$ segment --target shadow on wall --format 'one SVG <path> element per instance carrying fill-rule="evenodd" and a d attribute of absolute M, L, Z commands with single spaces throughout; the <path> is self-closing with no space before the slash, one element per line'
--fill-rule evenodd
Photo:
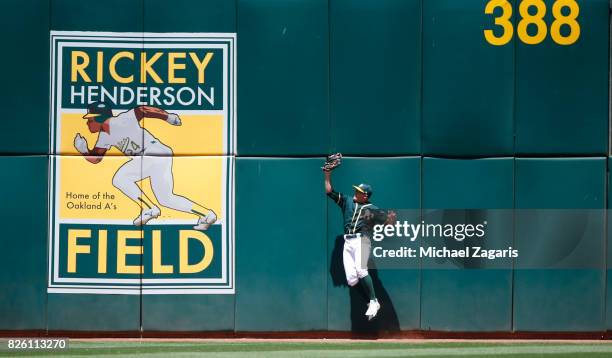
<path fill-rule="evenodd" d="M 378 276 L 378 271 L 373 265 L 371 259 L 368 265 L 369 269 L 368 272 L 372 279 L 377 298 L 381 304 L 381 308 L 376 318 L 369 322 L 364 313 L 365 313 L 369 301 L 360 283 L 350 288 L 347 283 L 344 269 L 342 259 L 344 240 L 343 235 L 338 235 L 336 239 L 330 262 L 330 273 L 334 287 L 344 286 L 348 288 L 348 293 L 350 297 L 351 331 L 353 332 L 373 334 L 382 332 L 399 331 L 400 327 L 398 317 L 392 301 Z"/>

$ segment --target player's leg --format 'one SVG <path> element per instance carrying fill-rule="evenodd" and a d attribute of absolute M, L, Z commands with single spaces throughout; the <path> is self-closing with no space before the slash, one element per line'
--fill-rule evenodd
<path fill-rule="evenodd" d="M 160 210 L 153 204 L 151 200 L 147 198 L 136 183 L 142 179 L 141 164 L 141 157 L 134 157 L 119 168 L 113 177 L 112 184 L 123 193 L 139 205 L 141 209 L 140 215 L 134 220 L 134 224 L 138 226 L 143 225 L 150 220 L 160 215 Z"/>
<path fill-rule="evenodd" d="M 216 219 L 216 214 L 211 210 L 190 200 L 183 196 L 174 193 L 174 185 L 172 169 L 172 157 L 163 157 L 146 157 L 144 166 L 143 167 L 144 175 L 150 177 L 151 185 L 154 194 L 161 205 L 172 209 L 197 215 L 199 218 L 195 228 L 198 230 L 206 230 Z"/>
<path fill-rule="evenodd" d="M 123 193 L 139 205 L 140 205 L 140 200 L 141 190 L 136 183 L 140 178 L 140 157 L 135 157 L 122 165 L 116 172 L 112 180 L 112 184 Z"/>
<path fill-rule="evenodd" d="M 372 279 L 368 271 L 367 264 L 369 259 L 370 249 L 370 241 L 366 238 L 362 237 L 361 240 L 357 240 L 357 247 L 355 248 L 356 254 L 356 263 L 357 267 L 356 269 L 359 280 L 363 288 L 370 300 L 367 310 L 365 314 L 370 319 L 374 318 L 380 308 L 380 304 L 376 297 Z"/>
<path fill-rule="evenodd" d="M 355 240 L 355 255 L 356 269 L 358 276 L 365 291 L 370 300 L 376 299 L 373 283 L 369 275 L 368 270 L 367 263 L 369 259 L 369 240 L 363 237 Z"/>
<path fill-rule="evenodd" d="M 343 264 L 348 285 L 351 286 L 355 286 L 359 281 L 357 274 L 355 262 L 353 252 L 352 254 L 353 249 L 349 241 L 345 240 L 343 247 Z"/>

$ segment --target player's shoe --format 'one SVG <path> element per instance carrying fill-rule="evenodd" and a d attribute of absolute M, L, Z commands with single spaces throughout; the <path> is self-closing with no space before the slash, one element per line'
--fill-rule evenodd
<path fill-rule="evenodd" d="M 160 216 L 161 212 L 159 208 L 155 206 L 151 208 L 143 211 L 142 211 L 140 215 L 134 219 L 133 224 L 136 226 L 142 226 L 147 224 L 147 222 Z"/>
<path fill-rule="evenodd" d="M 367 304 L 368 308 L 366 311 L 365 315 L 368 316 L 372 314 L 372 311 L 374 307 L 373 302 L 374 304 L 375 300 L 369 300 L 371 301 Z"/>
<path fill-rule="evenodd" d="M 195 230 L 204 231 L 208 229 L 214 222 L 216 222 L 217 218 L 216 214 L 211 210 L 210 209 L 206 216 L 200 217 L 199 218 L 197 223 L 194 227 Z"/>
<path fill-rule="evenodd" d="M 370 301 L 368 305 L 368 309 L 365 314 L 368 318 L 368 320 L 372 320 L 377 314 L 380 308 L 380 305 L 377 299 L 370 300 Z"/>

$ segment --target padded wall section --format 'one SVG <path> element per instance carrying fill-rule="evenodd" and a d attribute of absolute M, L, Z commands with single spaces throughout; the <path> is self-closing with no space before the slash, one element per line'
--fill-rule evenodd
<path fill-rule="evenodd" d="M 348 0 L 330 1 L 330 88 L 332 148 L 345 154 L 365 155 L 370 154 L 420 154 L 421 27 L 421 0 L 352 1 Z"/>
<path fill-rule="evenodd" d="M 323 330 L 327 328 L 326 261 L 326 233 L 325 198 L 321 170 L 321 159 L 289 159 L 237 158 L 236 163 L 236 265 L 237 277 L 235 331 L 282 331 Z"/>
<path fill-rule="evenodd" d="M 516 159 L 516 220 L 515 243 L 519 252 L 514 279 L 514 329 L 522 331 L 596 331 L 604 328 L 604 213 L 606 164 L 603 158 L 544 159 L 522 159 Z"/>
<path fill-rule="evenodd" d="M 142 318 L 144 331 L 231 331 L 234 327 L 234 295 L 218 295 L 142 295 L 143 314 Z"/>
<path fill-rule="evenodd" d="M 40 330 L 45 328 L 46 302 L 47 224 L 46 220 L 47 212 L 47 177 L 43 174 L 47 173 L 48 161 L 47 156 L 29 156 L 25 157 L 0 157 L 0 163 L 5 170 L 0 179 L 0 198 L 3 204 L 0 210 L 2 217 L 6 224 L 0 237 L 0 258 L 3 268 L 0 272 L 0 329 L 5 330 Z"/>
<path fill-rule="evenodd" d="M 325 199 L 327 203 L 327 216 L 328 224 L 327 235 L 328 259 L 327 278 L 329 331 L 348 330 L 360 332 L 369 331 L 392 331 L 402 329 L 417 329 L 419 324 L 419 276 L 418 265 L 409 269 L 376 269 L 370 266 L 369 272 L 373 280 L 376 293 L 382 307 L 376 320 L 369 323 L 364 315 L 367 308 L 367 301 L 364 296 L 361 285 L 350 288 L 347 284 L 342 261 L 343 237 L 343 227 L 341 211 L 332 199 Z M 367 183 L 373 186 L 372 203 L 383 209 L 418 209 L 420 202 L 420 158 L 405 157 L 403 158 L 345 158 L 341 167 L 333 172 L 332 181 L 335 190 L 345 194 L 351 200 L 353 193 L 352 185 Z M 321 185 L 323 185 L 323 174 L 319 174 Z M 318 194 L 325 198 L 324 191 Z"/>
<path fill-rule="evenodd" d="M 487 234 L 484 239 L 465 239 L 464 246 L 477 246 L 492 249 L 504 249 L 512 245 L 512 218 L 511 211 L 502 211 L 494 209 L 511 209 L 513 205 L 513 196 L 514 158 L 468 160 L 423 158 L 423 180 L 422 191 L 423 207 L 434 215 L 444 218 L 444 222 L 450 222 L 459 214 L 461 223 L 477 224 L 488 220 Z M 426 330 L 463 331 L 507 331 L 511 329 L 512 309 L 512 274 L 510 260 L 505 260 L 507 264 L 495 267 L 484 260 L 467 260 L 463 261 L 435 259 L 425 259 L 427 262 L 422 273 L 421 328 Z M 450 241 L 449 246 L 453 247 L 459 243 Z M 472 209 L 462 214 L 462 209 Z"/>
<path fill-rule="evenodd" d="M 516 58 L 516 152 L 523 154 L 607 154 L 608 126 L 608 90 L 609 0 L 579 1 L 579 15 L 578 20 L 580 31 L 579 39 L 569 47 L 556 44 L 551 35 L 553 19 L 553 0 L 546 0 L 547 11 L 544 20 L 548 25 L 549 33 L 542 43 L 529 46 L 517 40 Z M 561 32 L 565 36 L 569 36 L 569 26 L 563 26 Z M 562 14 L 569 14 L 569 8 L 565 7 Z"/>
<path fill-rule="evenodd" d="M 197 280 L 219 280 L 224 269 L 229 277 L 224 258 L 232 265 L 231 242 L 224 244 L 226 235 L 223 235 L 223 230 L 229 222 L 222 193 L 223 175 L 223 166 L 229 157 L 200 156 L 172 157 L 173 193 L 216 213 L 217 221 L 205 231 L 200 231 L 211 244 L 209 249 L 193 240 L 186 245 L 185 252 L 181 248 L 179 232 L 189 232 L 198 221 L 198 215 L 177 210 L 191 210 L 180 206 L 183 199 L 175 197 L 169 201 L 164 194 L 165 187 L 156 182 L 160 177 L 145 179 L 142 185 L 145 193 L 161 210 L 160 217 L 149 222 L 144 228 L 145 238 L 150 238 L 153 230 L 160 231 L 160 258 L 153 263 L 152 255 L 147 250 L 151 247 L 145 246 L 144 264 L 147 269 L 143 278 L 143 287 L 151 286 L 149 279 L 175 278 Z M 220 294 L 211 287 L 206 294 L 196 294 L 188 289 L 183 289 L 182 294 L 142 294 L 142 326 L 144 331 L 230 331 L 234 329 L 234 312 L 235 302 L 233 294 Z M 143 157 L 143 177 L 149 176 L 149 170 L 162 171 L 163 162 L 160 157 Z M 186 258 L 185 262 L 194 265 L 203 260 L 209 253 L 211 258 L 207 265 L 190 273 L 181 261 L 184 253 Z M 189 283 L 174 282 L 174 286 L 183 286 Z M 224 249 L 229 253 L 224 256 Z"/>
<path fill-rule="evenodd" d="M 483 10 L 487 1 L 428 0 L 423 2 L 423 83 L 422 152 L 427 155 L 451 156 L 455 157 L 468 156 L 499 156 L 513 153 L 514 48 L 512 41 L 504 46 L 494 46 L 486 42 L 483 36 L 483 29 L 493 27 L 493 17 L 485 14 Z"/>
<path fill-rule="evenodd" d="M 4 35 L 4 43 L 7 50 L 0 61 L 3 69 L 2 75 L 5 85 L 0 88 L 0 95 L 2 105 L 10 119 L 3 121 L 3 129 L 0 133 L 0 153 L 21 154 L 44 154 L 48 152 L 49 134 L 48 128 L 49 116 L 48 111 L 49 91 L 49 2 L 44 0 L 28 0 L 24 1 L 10 0 L 3 2 L 3 10 L 0 16 L 0 30 Z"/>
<path fill-rule="evenodd" d="M 69 239 L 65 233 L 55 237 L 53 260 L 50 277 L 57 276 L 53 281 L 55 286 L 66 284 L 71 286 L 54 288 L 75 290 L 88 285 L 86 271 L 93 276 L 105 269 L 108 274 L 105 279 L 119 279 L 112 282 L 119 288 L 129 283 L 131 290 L 130 294 L 105 295 L 102 290 L 95 293 L 47 293 L 47 329 L 65 331 L 139 331 L 141 326 L 141 300 L 139 288 L 141 277 L 138 267 L 143 265 L 143 255 L 132 251 L 143 243 L 135 234 L 142 230 L 132 225 L 125 224 L 138 216 L 142 208 L 114 187 L 108 194 L 116 196 L 113 204 L 121 210 L 106 212 L 108 217 L 124 224 L 106 226 L 107 236 L 106 256 L 100 256 L 101 248 L 98 241 L 101 234 L 99 230 L 100 225 L 90 224 L 83 228 L 90 231 L 87 235 L 79 236 L 74 241 L 84 252 L 75 251 L 74 259 L 70 259 Z M 124 175 L 128 173 L 133 178 L 142 177 L 142 157 L 131 158 L 116 156 L 106 157 L 97 164 L 88 163 L 83 156 L 54 156 L 58 181 L 56 206 L 58 213 L 52 220 L 60 220 L 59 232 L 63 232 L 62 226 L 78 226 L 79 219 L 95 217 L 101 213 L 94 208 L 88 209 L 79 206 L 93 201 L 70 199 L 70 195 L 95 193 L 96 188 L 108 188 L 117 176 L 117 172 L 121 167 Z M 122 251 L 123 255 L 119 254 L 118 228 L 135 232 L 125 240 L 125 245 L 131 249 Z M 70 272 L 68 263 L 73 260 L 74 264 L 74 271 Z M 124 185 L 129 183 L 129 177 L 120 181 Z M 78 283 L 70 282 L 76 278 L 80 279 Z M 105 268 L 100 267 L 102 261 Z"/>
<path fill-rule="evenodd" d="M 146 0 L 144 3 L 144 32 L 236 32 L 236 1 L 214 0 L 176 0 L 171 2 L 162 0 Z"/>
<path fill-rule="evenodd" d="M 54 30 L 89 31 L 143 32 L 143 8 L 144 0 L 111 0 L 102 2 L 98 2 L 74 0 L 51 0 L 50 28 Z"/>
<path fill-rule="evenodd" d="M 68 294 L 48 293 L 48 322 L 47 326 L 48 330 L 95 331 L 131 331 L 136 332 L 140 330 L 140 295 L 114 295 L 92 294 Z"/>
<path fill-rule="evenodd" d="M 612 195 L 610 192 L 610 188 L 612 185 L 612 177 L 608 176 L 608 201 L 607 210 L 608 208 L 607 217 L 608 223 L 607 232 L 608 238 L 607 236 L 608 249 L 606 255 L 606 265 L 607 271 L 606 280 L 607 278 L 606 287 L 606 329 L 612 329 L 612 233 L 610 229 L 612 222 L 612 216 L 609 211 L 612 205 L 609 204 L 612 202 Z M 610 166 L 612 166 L 612 159 L 610 156 L 608 159 L 608 170 L 610 170 Z"/>
<path fill-rule="evenodd" d="M 239 45 L 238 66 L 240 70 L 238 89 L 238 110 L 240 121 L 237 129 L 238 141 L 238 154 L 243 155 L 266 155 L 275 156 L 325 154 L 329 147 L 328 78 L 329 73 L 328 2 L 323 0 L 301 0 L 288 2 L 283 0 L 238 0 L 238 38 Z"/>

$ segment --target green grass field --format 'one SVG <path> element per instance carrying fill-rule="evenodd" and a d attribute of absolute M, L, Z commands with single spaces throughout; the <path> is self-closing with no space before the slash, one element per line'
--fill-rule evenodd
<path fill-rule="evenodd" d="M 493 343 L 469 342 L 436 342 L 416 343 L 409 341 L 401 342 L 365 341 L 334 341 L 316 340 L 305 342 L 283 342 L 273 341 L 249 342 L 229 341 L 225 342 L 213 341 L 192 341 L 178 342 L 160 341 L 100 341 L 90 340 L 84 341 L 72 340 L 68 350 L 58 351 L 0 351 L 0 356 L 46 356 L 87 357 L 104 356 L 127 357 L 339 357 L 443 357 L 456 356 L 468 358 L 473 357 L 499 357 L 503 356 L 522 357 L 612 357 L 612 343 L 589 342 L 585 343 L 543 342 L 515 342 Z"/>

